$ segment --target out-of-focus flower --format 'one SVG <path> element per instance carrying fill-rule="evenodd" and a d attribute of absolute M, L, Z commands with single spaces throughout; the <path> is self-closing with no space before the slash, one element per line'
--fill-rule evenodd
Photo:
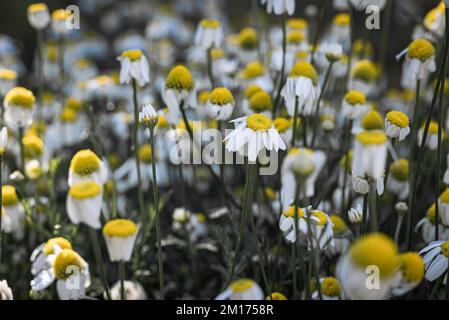
<path fill-rule="evenodd" d="M 0 300 L 13 300 L 13 294 L 11 289 L 8 285 L 7 281 L 5 280 L 1 280 L 0 283 Z"/>
<path fill-rule="evenodd" d="M 264 300 L 264 295 L 262 290 L 258 284 L 252 280 L 248 279 L 240 279 L 230 284 L 228 288 L 217 296 L 214 300 Z"/>
<path fill-rule="evenodd" d="M 0 69 L 0 93 L 3 97 L 4 96 L 13 88 L 17 85 L 17 72 L 11 69 L 1 68 Z"/>
<path fill-rule="evenodd" d="M 124 51 L 117 59 L 120 61 L 121 66 L 120 73 L 120 84 L 129 84 L 133 78 L 142 88 L 146 84 L 150 82 L 150 67 L 147 59 L 140 49 L 136 49 Z"/>
<path fill-rule="evenodd" d="M 432 241 L 424 248 L 418 253 L 423 256 L 425 267 L 425 278 L 429 281 L 434 281 L 444 274 L 447 271 L 449 258 L 449 241 Z M 446 273 L 443 283 L 447 283 L 447 275 Z"/>
<path fill-rule="evenodd" d="M 386 114 L 385 121 L 386 134 L 390 138 L 398 138 L 400 142 L 407 137 L 410 132 L 409 121 L 410 123 L 409 117 L 405 113 L 398 111 L 391 111 Z"/>
<path fill-rule="evenodd" d="M 101 185 L 103 185 L 107 180 L 108 171 L 106 165 L 94 152 L 89 149 L 85 149 L 77 152 L 73 157 L 70 164 L 68 181 L 69 187 L 79 182 L 87 181 L 91 180 Z"/>
<path fill-rule="evenodd" d="M 241 155 L 248 156 L 249 161 L 254 162 L 261 151 L 265 150 L 278 152 L 280 150 L 286 150 L 286 145 L 275 128 L 272 121 L 267 116 L 260 114 L 254 114 L 249 116 L 236 119 L 232 121 L 235 125 L 235 129 L 225 138 L 226 144 L 226 149 L 230 152 L 239 152 Z"/>
<path fill-rule="evenodd" d="M 52 29 L 57 35 L 62 36 L 68 34 L 70 30 L 67 25 L 68 20 L 71 16 L 70 12 L 64 9 L 60 9 L 53 11 L 51 15 L 51 20 L 52 18 L 51 25 Z"/>
<path fill-rule="evenodd" d="M 296 206 L 291 206 L 282 213 L 279 221 L 279 225 L 280 229 L 284 234 L 286 240 L 291 243 L 296 243 L 296 234 L 303 236 L 307 234 L 307 223 L 305 213 L 306 209 L 300 208 Z M 296 216 L 297 214 L 298 226 L 298 231 L 296 231 Z"/>
<path fill-rule="evenodd" d="M 401 296 L 409 292 L 415 288 L 420 284 L 424 277 L 424 262 L 422 257 L 418 253 L 412 252 L 408 252 L 399 255 L 400 271 L 401 276 L 400 281 L 393 289 L 393 295 L 397 296 Z"/>
<path fill-rule="evenodd" d="M 111 261 L 122 261 L 126 262 L 130 260 L 133 251 L 134 245 L 138 232 L 138 227 L 133 221 L 126 219 L 117 219 L 109 221 L 105 224 L 103 228 L 103 232 L 105 240 L 109 255 Z"/>
<path fill-rule="evenodd" d="M 432 120 L 430 123 L 427 138 L 424 145 L 428 148 L 433 151 L 437 149 L 438 147 L 438 136 L 439 126 L 438 122 Z M 423 138 L 425 126 L 425 124 L 423 124 L 423 125 L 418 131 L 418 135 L 417 144 L 420 145 Z M 443 136 L 444 138 L 445 131 L 443 127 L 442 130 Z"/>
<path fill-rule="evenodd" d="M 231 92 L 226 88 L 222 87 L 220 88 L 216 88 L 210 93 L 208 97 L 208 101 L 206 106 L 208 114 L 212 119 L 221 120 L 227 120 L 231 117 L 234 107 L 235 103 L 234 98 Z"/>
<path fill-rule="evenodd" d="M 17 195 L 15 187 L 11 185 L 2 185 L 2 205 L 4 209 L 5 229 L 4 231 L 7 233 L 12 233 L 15 239 L 19 240 L 23 239 L 24 233 L 24 227 L 23 220 L 25 217 L 25 210 Z"/>
<path fill-rule="evenodd" d="M 147 300 L 147 294 L 146 294 L 144 289 L 141 284 L 135 281 L 124 281 L 125 296 L 125 300 Z M 118 282 L 112 286 L 111 291 L 111 296 L 113 300 L 120 300 L 121 298 L 120 294 L 121 286 L 120 282 Z"/>
<path fill-rule="evenodd" d="M 15 87 L 6 94 L 3 102 L 4 110 L 5 108 L 4 115 L 5 121 L 7 125 L 13 128 L 24 127 L 31 123 L 34 115 L 35 97 L 33 93 L 29 90 L 25 88 L 21 87 Z"/>
<path fill-rule="evenodd" d="M 37 30 L 41 30 L 48 26 L 50 22 L 50 16 L 48 8 L 46 4 L 44 3 L 36 3 L 28 6 L 27 10 L 27 14 L 28 20 L 31 26 Z"/>
<path fill-rule="evenodd" d="M 399 261 L 397 248 L 395 243 L 388 237 L 382 234 L 371 234 L 363 237 L 358 240 L 350 247 L 348 252 L 339 259 L 337 266 L 336 274 L 344 291 L 346 297 L 350 299 L 363 300 L 381 300 L 386 299 L 390 296 L 392 288 L 397 284 Z M 380 277 L 375 290 L 367 285 L 367 275 L 366 271 L 368 267 L 375 268 L 379 271 L 375 273 Z"/>
<path fill-rule="evenodd" d="M 221 24 L 218 20 L 212 20 L 202 19 L 199 24 L 195 36 L 195 44 L 204 48 L 207 49 L 214 47 L 220 47 L 223 40 L 223 32 Z"/>
<path fill-rule="evenodd" d="M 287 14 L 291 16 L 295 11 L 295 0 L 261 0 L 261 3 L 266 6 L 267 13 L 271 14 L 272 13 L 276 15 L 280 15 Z"/>
<path fill-rule="evenodd" d="M 67 213 L 72 223 L 77 224 L 84 223 L 95 229 L 101 229 L 100 217 L 101 211 L 103 190 L 101 185 L 93 181 L 84 181 L 72 184 L 67 195 L 66 205 Z"/>
<path fill-rule="evenodd" d="M 340 283 L 335 277 L 328 277 L 324 278 L 320 278 L 320 290 L 322 295 L 322 299 L 325 300 L 341 300 L 342 298 L 342 291 Z M 317 300 L 321 297 L 319 297 L 319 293 L 318 291 L 314 291 L 312 295 L 313 300 Z"/>

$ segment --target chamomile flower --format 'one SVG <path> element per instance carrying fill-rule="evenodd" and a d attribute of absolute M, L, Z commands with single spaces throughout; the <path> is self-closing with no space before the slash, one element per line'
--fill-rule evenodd
<path fill-rule="evenodd" d="M 315 103 L 318 98 L 320 90 L 318 83 L 318 75 L 314 67 L 309 62 L 297 62 L 293 67 L 286 81 L 286 83 L 281 92 L 281 95 L 285 101 L 287 110 L 290 116 L 295 116 L 295 107 L 297 103 L 298 115 L 311 115 L 314 109 Z"/>
<path fill-rule="evenodd" d="M 420 284 L 424 277 L 424 262 L 422 257 L 418 253 L 412 252 L 408 252 L 399 255 L 400 273 L 401 274 L 400 281 L 393 289 L 392 293 L 396 296 L 401 296 L 413 290 Z"/>
<path fill-rule="evenodd" d="M 400 262 L 396 245 L 390 238 L 382 234 L 369 234 L 359 239 L 349 248 L 348 252 L 339 259 L 337 266 L 336 274 L 345 294 L 349 299 L 362 300 L 380 300 L 387 299 L 390 295 L 393 288 L 397 283 L 398 276 L 397 272 L 400 266 Z M 368 267 L 378 269 L 377 273 L 380 277 L 377 287 L 372 287 L 366 272 Z"/>
<path fill-rule="evenodd" d="M 283 232 L 285 240 L 291 243 L 295 243 L 297 234 L 303 236 L 307 234 L 307 224 L 306 217 L 305 213 L 307 209 L 294 206 L 290 206 L 282 213 L 279 222 L 279 229 Z M 296 230 L 296 216 L 297 214 L 298 226 L 298 230 Z"/>
<path fill-rule="evenodd" d="M 103 185 L 107 181 L 108 171 L 106 165 L 94 152 L 89 149 L 79 150 L 71 159 L 69 171 L 68 181 L 69 187 L 79 182 L 91 180 L 99 184 Z"/>
<path fill-rule="evenodd" d="M 25 127 L 31 123 L 34 115 L 34 108 L 36 99 L 33 93 L 29 90 L 25 88 L 21 87 L 14 87 L 7 93 L 5 97 L 3 102 L 4 110 L 4 119 L 7 125 L 13 128 Z"/>
<path fill-rule="evenodd" d="M 430 123 L 427 138 L 424 145 L 428 148 L 433 151 L 437 149 L 438 147 L 438 135 L 439 127 L 438 122 L 432 120 Z M 425 124 L 423 124 L 423 125 L 418 131 L 417 140 L 417 144 L 420 145 L 423 138 L 425 126 Z M 444 131 L 445 133 L 444 127 L 442 130 L 444 137 Z"/>
<path fill-rule="evenodd" d="M 103 191 L 101 185 L 93 181 L 83 181 L 72 184 L 67 195 L 66 205 L 67 213 L 72 223 L 76 224 L 83 223 L 94 229 L 100 229 L 101 227 L 100 219 Z"/>
<path fill-rule="evenodd" d="M 341 300 L 343 292 L 340 283 L 337 278 L 333 277 L 328 277 L 324 278 L 320 278 L 320 290 L 322 295 L 322 299 L 325 300 Z M 312 299 L 317 300 L 319 299 L 319 293 L 318 291 L 314 291 L 312 295 Z"/>
<path fill-rule="evenodd" d="M 13 88 L 17 85 L 17 72 L 11 69 L 1 68 L 0 69 L 0 93 L 3 97 L 4 96 Z"/>
<path fill-rule="evenodd" d="M 425 81 L 428 79 L 429 74 L 436 70 L 435 55 L 435 48 L 432 43 L 425 39 L 416 39 L 410 44 L 408 48 L 398 55 L 398 58 L 405 54 L 406 56 L 402 71 L 401 86 L 405 89 L 414 90 L 418 80 Z"/>
<path fill-rule="evenodd" d="M 242 79 L 244 84 L 250 85 L 250 84 L 259 86 L 263 90 L 270 93 L 273 89 L 273 82 L 270 76 L 267 72 L 265 68 L 259 61 L 254 61 L 247 64 L 244 69 L 240 75 L 241 79 Z"/>
<path fill-rule="evenodd" d="M 272 13 L 276 15 L 280 15 L 287 14 L 291 16 L 294 13 L 295 9 L 295 0 L 261 0 L 261 3 L 266 6 L 267 13 L 271 14 Z"/>
<path fill-rule="evenodd" d="M 103 229 L 103 233 L 111 262 L 122 261 L 126 262 L 130 260 L 133 251 L 134 245 L 138 232 L 138 227 L 133 221 L 126 219 L 116 219 L 108 222 L 104 225 Z"/>
<path fill-rule="evenodd" d="M 234 109 L 235 102 L 234 97 L 230 90 L 221 86 L 220 88 L 216 88 L 210 93 L 208 97 L 208 101 L 206 107 L 210 118 L 217 120 L 228 120 L 231 116 Z"/>
<path fill-rule="evenodd" d="M 391 111 L 386 114 L 385 121 L 386 134 L 390 138 L 398 138 L 400 142 L 405 139 L 408 135 L 410 133 L 410 129 L 409 125 L 410 121 L 409 117 L 404 113 L 400 111 Z"/>
<path fill-rule="evenodd" d="M 361 92 L 368 96 L 373 94 L 377 87 L 376 82 L 379 76 L 379 72 L 377 66 L 372 61 L 368 60 L 359 60 L 354 66 L 351 71 L 350 85 L 349 86 L 352 90 L 356 90 Z"/>
<path fill-rule="evenodd" d="M 390 166 L 389 170 L 389 174 L 387 184 L 387 189 L 396 195 L 397 195 L 399 200 L 404 200 L 408 198 L 409 192 L 409 161 L 406 159 L 398 159 L 393 162 Z"/>
<path fill-rule="evenodd" d="M 25 210 L 17 195 L 15 187 L 11 185 L 2 185 L 2 205 L 4 210 L 5 220 L 8 220 L 8 228 L 4 231 L 7 233 L 12 233 L 15 239 L 22 240 L 24 236 L 24 225 L 23 220 L 25 217 Z"/>
<path fill-rule="evenodd" d="M 71 14 L 68 10 L 64 9 L 59 9 L 54 11 L 53 11 L 51 15 L 51 26 L 54 33 L 60 36 L 63 36 L 69 33 L 70 29 L 67 24 L 68 20 L 71 16 Z"/>
<path fill-rule="evenodd" d="M 444 274 L 445 274 L 448 268 L 449 254 L 449 241 L 432 241 L 424 248 L 418 253 L 423 256 L 425 267 L 425 278 L 429 281 L 435 281 Z M 447 275 L 446 273 L 443 283 L 447 283 Z"/>
<path fill-rule="evenodd" d="M 200 21 L 200 22 L 197 28 L 195 36 L 195 44 L 204 48 L 209 49 L 215 47 L 220 47 L 223 40 L 223 32 L 221 24 L 218 20 L 210 20 L 204 19 Z"/>
<path fill-rule="evenodd" d="M 48 8 L 46 4 L 44 3 L 36 3 L 29 5 L 27 9 L 27 17 L 29 22 L 31 26 L 37 30 L 41 30 L 48 26 L 50 22 L 50 16 Z"/>
<path fill-rule="evenodd" d="M 249 116 L 236 119 L 232 121 L 236 128 L 225 138 L 226 148 L 229 152 L 239 152 L 240 154 L 248 157 L 249 161 L 254 162 L 260 153 L 265 150 L 278 152 L 280 150 L 286 150 L 286 145 L 275 128 L 273 123 L 267 116 L 260 114 L 254 114 Z"/>
<path fill-rule="evenodd" d="M 166 78 L 164 88 L 162 93 L 162 97 L 165 103 L 169 107 L 169 112 L 166 117 L 172 124 L 177 125 L 181 119 L 181 108 L 196 107 L 196 100 L 195 83 L 192 75 L 186 67 L 179 65 L 170 70 Z"/>
<path fill-rule="evenodd" d="M 214 300 L 264 300 L 264 295 L 262 290 L 258 284 L 254 281 L 249 279 L 240 279 L 230 284 L 228 288 L 217 296 Z"/>
<path fill-rule="evenodd" d="M 150 82 L 150 69 L 149 64 L 147 59 L 140 49 L 136 49 L 124 51 L 117 59 L 120 61 L 121 66 L 120 73 L 120 84 L 130 84 L 131 80 L 135 80 L 139 85 L 141 87 Z"/>
<path fill-rule="evenodd" d="M 288 153 L 284 160 L 281 170 L 282 189 L 281 190 L 281 200 L 284 208 L 289 207 L 294 200 L 295 196 L 296 183 L 302 183 L 305 190 L 305 197 L 311 197 L 315 195 L 315 183 L 325 163 L 327 158 L 325 153 L 321 151 L 314 151 L 309 149 L 297 148 L 292 148 Z"/>

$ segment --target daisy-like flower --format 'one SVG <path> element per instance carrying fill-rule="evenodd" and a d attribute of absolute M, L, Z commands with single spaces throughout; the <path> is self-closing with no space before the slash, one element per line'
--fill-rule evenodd
<path fill-rule="evenodd" d="M 401 275 L 399 283 L 394 287 L 392 293 L 396 296 L 401 296 L 413 290 L 420 284 L 424 277 L 424 262 L 422 257 L 418 253 L 412 252 L 408 252 L 399 255 L 400 273 Z"/>
<path fill-rule="evenodd" d="M 261 0 L 261 3 L 266 6 L 267 13 L 271 14 L 272 13 L 276 15 L 280 15 L 287 14 L 291 16 L 295 11 L 295 0 Z"/>
<path fill-rule="evenodd" d="M 278 152 L 280 150 L 286 150 L 286 145 L 275 128 L 273 123 L 267 116 L 260 114 L 254 114 L 249 116 L 236 119 L 232 121 L 235 125 L 235 129 L 225 138 L 226 144 L 226 149 L 230 152 L 239 152 L 240 154 L 248 157 L 249 161 L 254 162 L 260 153 L 265 150 Z"/>
<path fill-rule="evenodd" d="M 154 107 L 150 104 L 145 104 L 142 108 L 141 112 L 139 112 L 139 123 L 146 128 L 153 128 L 157 125 L 159 120 L 159 116 Z"/>
<path fill-rule="evenodd" d="M 418 253 L 423 256 L 425 267 L 425 278 L 429 281 L 434 281 L 440 277 L 445 274 L 448 268 L 449 254 L 449 241 L 432 241 L 424 248 Z M 447 273 L 444 278 L 443 283 L 447 283 Z"/>
<path fill-rule="evenodd" d="M 406 54 L 406 59 L 402 71 L 401 85 L 403 89 L 415 90 L 417 82 L 417 80 L 426 81 L 430 73 L 434 72 L 436 70 L 435 55 L 435 48 L 430 41 L 423 39 L 416 39 L 411 43 L 407 49 L 397 56 L 397 59 Z"/>
<path fill-rule="evenodd" d="M 67 10 L 63 9 L 60 9 L 53 11 L 51 15 L 51 25 L 52 29 L 57 35 L 62 36 L 68 34 L 70 30 L 67 26 L 67 22 L 70 17 L 71 17 L 71 13 Z"/>
<path fill-rule="evenodd" d="M 284 208 L 289 207 L 294 202 L 296 185 L 298 182 L 302 183 L 305 189 L 305 197 L 313 197 L 315 193 L 315 183 L 326 161 L 326 156 L 324 152 L 320 151 L 314 151 L 309 149 L 293 148 L 288 153 L 284 160 L 281 170 L 282 189 L 281 190 L 281 200 Z"/>
<path fill-rule="evenodd" d="M 44 3 L 36 3 L 29 5 L 27 9 L 27 17 L 30 24 L 33 28 L 37 30 L 41 30 L 48 26 L 50 22 L 50 16 L 48 8 L 46 4 Z"/>
<path fill-rule="evenodd" d="M 250 84 L 259 86 L 263 90 L 270 93 L 273 89 L 273 83 L 271 78 L 264 67 L 261 63 L 257 61 L 252 62 L 248 63 L 243 71 L 240 76 L 244 83 L 249 85 Z"/>
<path fill-rule="evenodd" d="M 35 97 L 33 93 L 29 90 L 25 88 L 21 87 L 14 87 L 7 93 L 5 97 L 3 102 L 4 110 L 4 118 L 7 125 L 13 128 L 24 127 L 31 123 L 34 115 Z"/>
<path fill-rule="evenodd" d="M 121 66 L 120 73 L 120 84 L 129 84 L 133 78 L 139 85 L 141 87 L 150 82 L 150 67 L 147 59 L 140 49 L 136 49 L 124 51 L 117 59 L 120 61 Z"/>
<path fill-rule="evenodd" d="M 2 185 L 2 204 L 4 211 L 4 219 L 8 221 L 7 226 L 8 227 L 4 229 L 6 233 L 12 233 L 15 239 L 19 240 L 23 239 L 24 233 L 24 227 L 23 220 L 25 217 L 25 210 L 17 195 L 15 187 L 11 185 Z"/>
<path fill-rule="evenodd" d="M 415 228 L 417 232 L 420 228 L 422 237 L 426 242 L 430 242 L 435 240 L 436 236 L 435 232 L 436 228 L 435 224 L 438 223 L 438 240 L 449 240 L 449 229 L 442 224 L 441 217 L 441 210 L 438 217 L 438 221 L 436 221 L 436 208 L 435 203 L 426 211 L 426 216 L 421 219 L 417 224 Z"/>
<path fill-rule="evenodd" d="M 204 48 L 209 49 L 215 47 L 220 47 L 223 40 L 223 32 L 221 24 L 218 20 L 210 20 L 204 19 L 200 21 L 200 22 L 197 28 L 195 36 L 195 44 Z"/>
<path fill-rule="evenodd" d="M 409 192 L 409 180 L 408 182 L 409 174 L 409 161 L 406 159 L 398 159 L 391 164 L 389 170 L 389 175 L 387 183 L 387 189 L 397 195 L 399 200 L 404 200 L 408 198 Z"/>
<path fill-rule="evenodd" d="M 367 7 L 372 6 L 374 6 L 381 10 L 385 7 L 386 3 L 386 0 L 349 0 L 350 3 L 356 10 L 361 11 L 365 11 Z"/>
<path fill-rule="evenodd" d="M 368 182 L 364 179 L 368 178 L 377 182 L 377 190 L 379 194 L 383 194 L 383 178 L 387 152 L 386 142 L 387 138 L 383 132 L 379 131 L 365 131 L 360 133 L 356 137 L 355 144 L 353 153 L 352 170 L 353 186 L 355 191 L 362 194 L 366 194 L 369 190 Z"/>
<path fill-rule="evenodd" d="M 17 85 L 17 72 L 11 69 L 4 68 L 0 68 L 0 93 L 3 97 L 4 96 L 13 88 Z"/>
<path fill-rule="evenodd" d="M 307 223 L 305 215 L 305 209 L 295 206 L 291 206 L 283 212 L 280 217 L 279 224 L 280 229 L 284 234 L 284 239 L 291 243 L 296 243 L 296 234 L 304 236 L 307 232 Z M 297 214 L 298 226 L 298 231 L 296 231 L 296 216 Z"/>
<path fill-rule="evenodd" d="M 359 60 L 354 66 L 351 71 L 350 88 L 361 92 L 368 96 L 372 94 L 377 88 L 376 82 L 379 76 L 379 72 L 377 66 L 372 61 L 368 60 Z"/>
<path fill-rule="evenodd" d="M 13 294 L 11 289 L 8 285 L 7 281 L 5 280 L 1 280 L 0 283 L 0 300 L 13 300 Z"/>
<path fill-rule="evenodd" d="M 240 279 L 230 284 L 228 288 L 217 296 L 214 300 L 264 300 L 264 295 L 262 290 L 258 284 L 254 281 L 249 279 Z"/>
<path fill-rule="evenodd" d="M 341 300 L 342 298 L 342 291 L 340 283 L 337 278 L 333 277 L 327 277 L 325 278 L 321 278 L 320 281 L 320 290 L 322 295 L 322 299 L 325 300 Z M 312 295 L 312 299 L 316 300 L 320 299 L 318 290 L 315 290 Z"/>
<path fill-rule="evenodd" d="M 87 181 L 91 180 L 101 185 L 102 185 L 107 181 L 108 171 L 106 165 L 94 152 L 89 149 L 86 149 L 78 151 L 71 160 L 68 177 L 68 181 L 69 187 L 79 182 Z"/>
<path fill-rule="evenodd" d="M 283 294 L 279 292 L 273 292 L 266 296 L 265 300 L 288 300 L 286 296 Z"/>
<path fill-rule="evenodd" d="M 130 260 L 133 251 L 134 245 L 138 232 L 138 227 L 133 221 L 126 219 L 116 219 L 108 222 L 104 225 L 103 229 L 103 233 L 111 262 L 122 261 L 126 262 Z"/>
<path fill-rule="evenodd" d="M 333 214 L 330 217 L 332 224 L 332 229 L 334 236 L 334 246 L 327 246 L 326 252 L 333 256 L 342 254 L 346 252 L 349 246 L 350 242 L 349 237 L 352 234 L 346 223 L 339 215 Z"/>
<path fill-rule="evenodd" d="M 206 106 L 209 117 L 216 120 L 227 120 L 231 117 L 234 107 L 235 103 L 233 95 L 229 89 L 222 87 L 216 88 L 209 94 L 208 101 Z"/>
<path fill-rule="evenodd" d="M 83 223 L 95 229 L 100 229 L 101 227 L 100 219 L 103 191 L 101 185 L 93 181 L 83 181 L 71 185 L 67 196 L 66 207 L 67 213 L 72 223 L 76 224 Z"/>
<path fill-rule="evenodd" d="M 125 296 L 125 300 L 147 300 L 147 295 L 142 285 L 139 283 L 135 281 L 129 281 L 125 280 L 123 284 L 124 284 Z M 120 294 L 121 286 L 120 281 L 116 283 L 111 287 L 111 296 L 112 300 L 120 300 L 121 298 L 121 292 Z"/>
<path fill-rule="evenodd" d="M 438 147 L 438 135 L 439 127 L 438 122 L 432 120 L 430 123 L 427 138 L 425 142 L 425 146 L 431 150 L 433 151 L 437 149 Z M 417 141 L 418 145 L 420 145 L 423 138 L 425 126 L 425 124 L 423 124 L 423 125 L 418 131 L 418 137 Z M 442 132 L 444 138 L 445 131 L 443 127 Z"/>
<path fill-rule="evenodd" d="M 192 107 L 196 107 L 196 96 L 194 80 L 191 73 L 186 67 L 179 65 L 170 70 L 166 78 L 164 88 L 162 94 L 162 98 L 169 109 L 169 113 L 166 118 L 173 124 L 177 125 L 181 119 L 181 104 L 183 108 Z"/>
<path fill-rule="evenodd" d="M 398 138 L 400 142 L 405 139 L 408 135 L 410 133 L 410 129 L 409 125 L 410 121 L 408 116 L 404 113 L 400 111 L 391 111 L 386 114 L 385 123 L 386 133 L 389 138 Z"/>
<path fill-rule="evenodd" d="M 359 239 L 349 248 L 348 252 L 338 260 L 336 274 L 344 291 L 346 298 L 357 300 L 381 300 L 386 299 L 390 296 L 392 288 L 397 284 L 397 271 L 400 266 L 396 244 L 388 237 L 382 234 L 369 234 Z M 369 281 L 369 273 L 367 273 L 367 268 L 373 268 L 370 272 L 377 270 L 380 277 L 378 285 L 374 289 Z"/>
<path fill-rule="evenodd" d="M 298 115 L 311 115 L 314 109 L 315 103 L 318 98 L 320 90 L 318 83 L 318 75 L 314 67 L 309 62 L 297 62 L 293 67 L 286 81 L 286 83 L 281 92 L 281 95 L 285 101 L 287 110 L 290 116 L 295 116 L 295 106 L 297 103 L 298 111 Z"/>

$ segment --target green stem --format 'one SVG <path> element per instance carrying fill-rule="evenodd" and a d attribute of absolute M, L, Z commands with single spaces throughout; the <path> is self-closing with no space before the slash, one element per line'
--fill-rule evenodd
<path fill-rule="evenodd" d="M 100 247 L 99 242 L 98 236 L 96 230 L 90 227 L 88 227 L 90 237 L 97 266 L 101 282 L 102 282 L 103 288 L 106 294 L 107 299 L 111 300 L 111 297 L 107 280 L 107 277 L 103 260 Z"/>
<path fill-rule="evenodd" d="M 118 264 L 118 269 L 120 281 L 120 298 L 121 300 L 125 300 L 125 289 L 124 285 L 125 271 L 125 265 L 124 261 L 119 261 Z"/>

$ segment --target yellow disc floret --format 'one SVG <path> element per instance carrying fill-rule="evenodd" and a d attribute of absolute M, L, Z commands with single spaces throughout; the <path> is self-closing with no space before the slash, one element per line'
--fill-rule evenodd
<path fill-rule="evenodd" d="M 376 111 L 368 111 L 363 117 L 361 123 L 362 128 L 365 130 L 380 130 L 384 129 L 384 120 L 380 113 Z"/>
<path fill-rule="evenodd" d="M 264 91 L 259 91 L 252 96 L 249 101 L 249 108 L 255 112 L 260 112 L 270 110 L 273 108 L 273 104 L 271 96 L 268 93 Z"/>
<path fill-rule="evenodd" d="M 369 266 L 376 266 L 379 270 L 381 278 L 385 279 L 390 277 L 397 271 L 399 264 L 397 245 L 386 235 L 375 233 L 363 237 L 353 244 L 353 245 L 350 249 L 350 256 L 353 263 L 365 271 L 365 268 Z"/>
<path fill-rule="evenodd" d="M 423 279 L 424 275 L 424 264 L 423 259 L 418 253 L 412 252 L 408 252 L 403 254 L 399 255 L 400 267 L 402 274 L 403 278 L 409 282 L 419 283 Z"/>
<path fill-rule="evenodd" d="M 70 196 L 78 200 L 82 200 L 86 199 L 93 198 L 101 194 L 102 189 L 100 185 L 97 183 L 93 181 L 83 181 L 85 182 L 80 182 L 70 187 L 69 192 Z"/>
<path fill-rule="evenodd" d="M 308 62 L 304 61 L 300 61 L 295 64 L 290 72 L 290 77 L 305 77 L 310 79 L 315 84 L 317 84 L 318 80 L 318 75 L 315 68 L 314 69 L 313 65 Z"/>
<path fill-rule="evenodd" d="M 64 249 L 58 254 L 53 263 L 53 267 L 55 274 L 56 278 L 62 280 L 66 279 L 72 275 L 78 273 L 85 267 L 85 263 L 83 259 L 74 251 L 70 249 Z"/>
<path fill-rule="evenodd" d="M 84 149 L 86 150 L 81 150 L 77 152 L 71 160 L 70 169 L 75 173 L 83 176 L 90 175 L 95 172 L 100 168 L 101 162 L 100 158 L 92 151 L 88 149 Z"/>
<path fill-rule="evenodd" d="M 246 126 L 251 129 L 255 131 L 266 131 L 270 129 L 273 125 L 272 121 L 266 116 L 261 114 L 255 114 L 248 116 L 246 120 Z"/>
<path fill-rule="evenodd" d="M 137 49 L 131 49 L 133 50 L 129 50 L 122 52 L 121 57 L 123 58 L 127 58 L 132 61 L 135 61 L 140 59 L 141 58 L 143 54 L 141 50 Z"/>
<path fill-rule="evenodd" d="M 12 206 L 18 203 L 19 201 L 19 199 L 17 195 L 15 187 L 10 185 L 3 185 L 2 188 L 2 206 Z"/>
<path fill-rule="evenodd" d="M 332 277 L 327 277 L 322 280 L 321 285 L 321 291 L 323 295 L 331 297 L 338 297 L 341 293 L 341 287 L 339 282 L 336 278 Z"/>
<path fill-rule="evenodd" d="M 16 87 L 12 89 L 6 94 L 6 95 L 4 99 L 5 105 L 12 105 L 24 108 L 26 108 L 30 109 L 34 107 L 35 101 L 35 97 L 33 93 L 29 90 L 25 88 L 21 87 Z"/>
<path fill-rule="evenodd" d="M 103 228 L 103 232 L 106 236 L 113 237 L 118 237 L 125 238 L 134 235 L 137 231 L 138 230 L 137 226 L 133 221 L 126 219 L 117 219 L 107 222 Z"/>
<path fill-rule="evenodd" d="M 165 83 L 165 87 L 168 89 L 180 90 L 180 91 L 184 90 L 191 91 L 194 86 L 194 82 L 191 72 L 185 67 L 180 65 L 175 67 L 171 70 L 167 76 Z"/>
<path fill-rule="evenodd" d="M 44 254 L 47 255 L 55 253 L 54 250 L 54 246 L 56 245 L 60 247 L 62 249 L 72 249 L 72 246 L 70 242 L 66 239 L 62 237 L 55 237 L 57 238 L 53 238 L 47 241 L 43 249 Z"/>
<path fill-rule="evenodd" d="M 234 104 L 234 99 L 233 95 L 229 89 L 222 87 L 218 88 L 216 88 L 211 92 L 209 96 L 209 100 L 212 104 L 221 106 L 229 104 Z"/>
<path fill-rule="evenodd" d="M 356 138 L 359 142 L 365 145 L 383 144 L 386 143 L 387 139 L 385 133 L 378 131 L 366 131 L 359 133 Z"/>
<path fill-rule="evenodd" d="M 414 59 L 418 59 L 422 61 L 425 61 L 435 55 L 435 49 L 434 47 L 428 40 L 424 39 L 416 39 L 409 45 L 408 50 L 408 57 Z"/>
<path fill-rule="evenodd" d="M 392 124 L 400 128 L 405 128 L 410 125 L 409 124 L 410 121 L 408 116 L 404 112 L 398 111 L 391 111 L 386 114 L 386 119 Z"/>

